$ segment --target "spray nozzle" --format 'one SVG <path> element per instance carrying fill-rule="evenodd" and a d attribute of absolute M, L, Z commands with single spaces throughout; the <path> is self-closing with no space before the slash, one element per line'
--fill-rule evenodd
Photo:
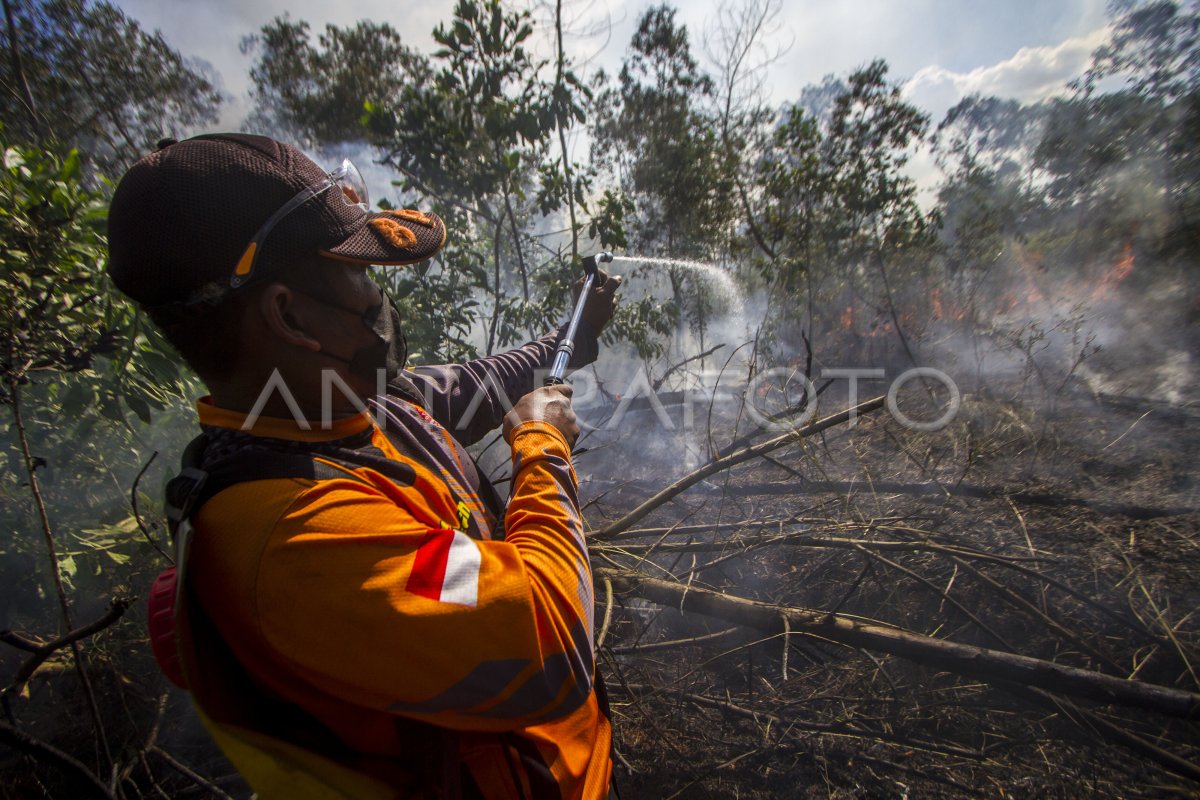
<path fill-rule="evenodd" d="M 590 275 L 595 274 L 598 268 L 598 263 L 610 263 L 614 260 L 612 253 L 607 251 L 603 251 L 598 254 L 585 257 L 582 262 L 585 273 Z"/>

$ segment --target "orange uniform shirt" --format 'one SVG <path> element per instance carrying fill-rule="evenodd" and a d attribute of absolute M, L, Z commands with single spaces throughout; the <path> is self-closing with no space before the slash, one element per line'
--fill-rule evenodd
<path fill-rule="evenodd" d="M 418 796 L 435 784 L 461 781 L 461 797 L 602 799 L 609 793 L 611 728 L 595 691 L 593 644 L 593 589 L 569 448 L 561 433 L 545 422 L 524 422 L 512 434 L 513 481 L 503 525 L 471 485 L 480 481 L 462 448 L 441 423 L 414 404 L 391 397 L 379 399 L 379 425 L 368 412 L 336 421 L 330 430 L 304 430 L 293 420 L 261 418 L 247 431 L 244 416 L 199 402 L 200 421 L 212 438 L 210 459 L 304 452 L 344 469 L 344 479 L 281 478 L 238 483 L 218 493 L 196 513 L 187 576 L 189 593 L 257 690 L 283 708 L 298 708 L 306 727 L 318 727 L 346 748 L 334 758 L 390 782 L 397 797 Z"/>

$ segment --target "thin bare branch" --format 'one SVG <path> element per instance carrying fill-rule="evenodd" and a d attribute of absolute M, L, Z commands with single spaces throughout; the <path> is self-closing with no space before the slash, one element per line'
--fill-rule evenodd
<path fill-rule="evenodd" d="M 853 417 L 868 414 L 883 407 L 887 397 L 880 396 L 843 411 L 755 445 L 714 460 L 674 482 L 616 521 L 591 534 L 592 538 L 599 540 L 610 538 L 626 530 L 656 509 L 701 481 L 713 475 L 767 453 L 849 421 Z"/>

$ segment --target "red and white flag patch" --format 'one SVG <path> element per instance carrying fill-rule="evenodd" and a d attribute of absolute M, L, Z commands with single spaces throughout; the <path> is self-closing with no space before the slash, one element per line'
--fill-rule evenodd
<path fill-rule="evenodd" d="M 406 584 L 406 590 L 413 594 L 442 602 L 476 607 L 481 556 L 477 543 L 463 532 L 454 530 L 439 530 L 427 533 L 418 548 L 410 576 Z"/>

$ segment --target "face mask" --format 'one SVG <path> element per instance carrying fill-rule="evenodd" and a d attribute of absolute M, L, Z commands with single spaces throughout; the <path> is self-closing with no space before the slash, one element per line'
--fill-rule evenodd
<path fill-rule="evenodd" d="M 293 289 L 323 304 L 344 311 L 357 317 L 376 336 L 377 342 L 359 349 L 348 358 L 336 355 L 326 350 L 320 351 L 328 357 L 347 364 L 351 373 L 365 381 L 374 384 L 381 369 L 385 371 L 386 382 L 391 383 L 400 375 L 407 361 L 408 351 L 406 338 L 402 328 L 399 310 L 392 298 L 381 290 L 382 302 L 362 311 L 358 311 L 310 293 Z"/>

